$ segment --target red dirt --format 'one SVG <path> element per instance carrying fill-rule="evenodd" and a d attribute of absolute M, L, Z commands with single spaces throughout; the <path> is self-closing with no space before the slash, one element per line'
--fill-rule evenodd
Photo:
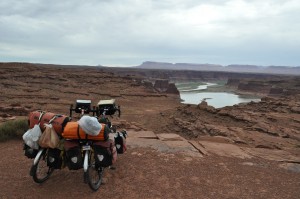
<path fill-rule="evenodd" d="M 149 148 L 129 148 L 126 154 L 120 155 L 116 165 L 117 170 L 105 170 L 106 184 L 101 185 L 100 189 L 96 192 L 91 191 L 88 185 L 83 183 L 83 170 L 70 171 L 66 168 L 62 170 L 58 170 L 54 172 L 48 181 L 41 185 L 35 183 L 29 175 L 29 171 L 32 161 L 24 157 L 22 153 L 22 141 L 9 141 L 1 144 L 0 152 L 3 156 L 0 166 L 1 186 L 0 198 L 116 198 L 295 198 L 299 198 L 300 174 L 293 173 L 278 167 L 278 163 L 261 159 L 255 159 L 247 160 L 217 156 L 208 156 L 204 158 L 188 158 L 182 155 L 170 153 L 161 153 Z"/>

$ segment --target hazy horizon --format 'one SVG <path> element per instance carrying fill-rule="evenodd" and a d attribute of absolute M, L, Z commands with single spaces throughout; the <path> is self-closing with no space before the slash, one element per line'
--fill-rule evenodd
<path fill-rule="evenodd" d="M 59 64 L 47 63 L 29 62 L 23 62 L 9 61 L 7 62 L 0 62 L 1 63 L 28 63 L 33 64 L 52 65 L 58 65 L 65 66 L 63 65 L 70 66 L 79 66 L 98 67 L 137 67 L 142 66 L 144 63 L 151 62 L 159 64 L 159 63 L 164 64 L 172 64 L 175 66 L 183 64 L 194 65 L 214 65 L 223 67 L 234 66 L 251 66 L 263 68 L 272 67 L 287 67 L 291 68 L 300 67 L 300 65 L 298 66 L 289 66 L 271 65 L 259 65 L 241 64 L 233 64 L 225 65 L 210 63 L 175 63 L 169 62 L 151 61 L 145 61 L 137 65 L 121 65 L 123 64 L 117 65 L 106 65 L 98 64 L 94 65 L 80 64 Z"/>

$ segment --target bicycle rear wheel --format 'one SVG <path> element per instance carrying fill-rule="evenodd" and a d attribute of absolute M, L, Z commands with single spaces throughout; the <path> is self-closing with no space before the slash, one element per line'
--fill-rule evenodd
<path fill-rule="evenodd" d="M 53 172 L 54 170 L 55 169 L 47 166 L 46 149 L 41 156 L 39 158 L 36 165 L 33 165 L 31 168 L 30 174 L 32 175 L 33 179 L 36 183 L 42 183 L 49 179 L 50 176 Z"/>
<path fill-rule="evenodd" d="M 87 181 L 89 185 L 92 190 L 97 191 L 99 188 L 102 182 L 102 178 L 104 170 L 104 168 L 102 167 L 96 168 L 95 164 L 95 160 L 93 155 L 91 155 L 90 158 L 89 165 L 86 173 L 84 174 L 86 175 L 85 178 Z"/>

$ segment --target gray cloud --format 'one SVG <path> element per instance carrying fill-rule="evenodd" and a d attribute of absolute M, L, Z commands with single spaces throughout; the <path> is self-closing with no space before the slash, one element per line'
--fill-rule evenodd
<path fill-rule="evenodd" d="M 0 4 L 0 61 L 23 61 L 49 63 L 70 64 L 137 65 L 146 60 L 177 62 L 208 63 L 229 64 L 233 63 L 267 65 L 300 65 L 298 55 L 300 51 L 300 12 L 300 2 L 296 0 L 259 1 L 227 0 L 202 1 L 190 0 L 110 0 L 93 0 L 89 1 L 77 0 L 54 1 L 36 0 L 14 1 L 2 0 Z"/>

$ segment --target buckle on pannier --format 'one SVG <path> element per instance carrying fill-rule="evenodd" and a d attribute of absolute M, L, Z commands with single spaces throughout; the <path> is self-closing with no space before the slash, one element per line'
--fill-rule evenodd
<path fill-rule="evenodd" d="M 25 156 L 31 159 L 35 158 L 38 152 L 39 151 L 30 147 L 24 143 L 23 147 L 24 153 Z"/>

